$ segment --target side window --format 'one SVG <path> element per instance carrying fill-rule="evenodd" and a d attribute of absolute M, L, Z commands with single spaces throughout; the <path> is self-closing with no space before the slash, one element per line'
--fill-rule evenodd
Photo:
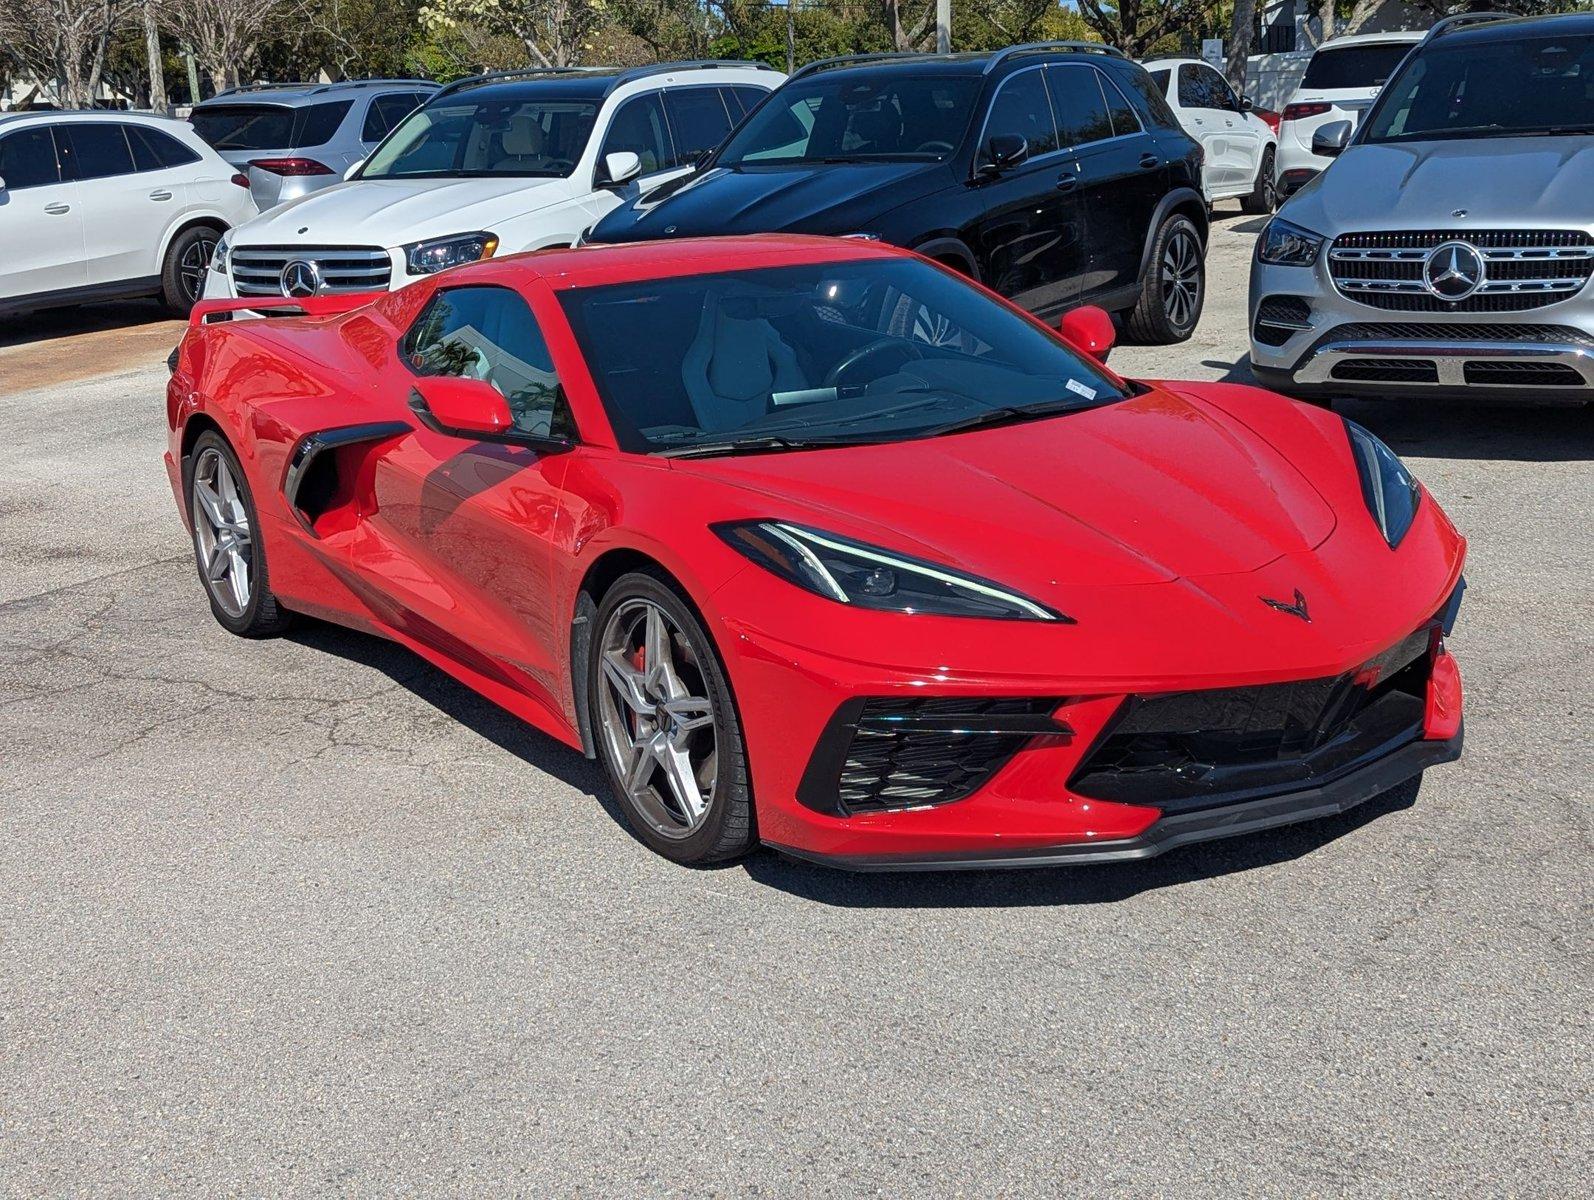
<path fill-rule="evenodd" d="M 504 287 L 458 287 L 437 292 L 400 343 L 401 353 L 410 369 L 422 376 L 444 375 L 486 381 L 506 398 L 518 431 L 537 436 L 575 436 L 573 424 L 545 341 L 528 305 L 520 295 Z"/>
<path fill-rule="evenodd" d="M 724 89 L 740 106 L 740 110 L 732 109 L 733 120 L 739 120 L 740 116 L 752 111 L 769 93 L 764 89 L 747 86 L 737 86 Z"/>
<path fill-rule="evenodd" d="M 628 99 L 620 108 L 611 122 L 600 153 L 600 163 L 607 154 L 623 151 L 632 151 L 640 157 L 643 175 L 665 169 L 673 157 L 663 108 L 656 92 Z"/>
<path fill-rule="evenodd" d="M 1218 107 L 1216 95 L 1211 94 L 1210 82 L 1207 76 L 1209 69 L 1196 64 L 1182 64 L 1179 69 L 1179 104 L 1185 108 L 1211 108 Z"/>
<path fill-rule="evenodd" d="M 331 140 L 352 107 L 353 100 L 315 104 L 303 109 L 296 122 L 295 147 L 310 147 L 322 144 Z"/>
<path fill-rule="evenodd" d="M 1152 76 L 1138 67 L 1129 64 L 1122 70 L 1115 70 L 1110 73 L 1116 81 L 1126 85 L 1128 89 L 1140 97 L 1139 114 L 1143 121 L 1148 120 L 1153 125 L 1166 129 L 1180 129 L 1178 119 L 1166 99 L 1168 81 L 1165 77 L 1159 87 Z"/>
<path fill-rule="evenodd" d="M 364 119 L 361 137 L 362 141 L 373 144 L 381 140 L 420 103 L 423 98 L 415 93 L 393 93 L 376 96 L 372 101 Z"/>
<path fill-rule="evenodd" d="M 1062 66 L 1047 70 L 1047 80 L 1056 114 L 1062 145 L 1066 148 L 1079 146 L 1113 136 L 1113 126 L 1098 83 L 1096 69 L 1086 66 Z"/>
<path fill-rule="evenodd" d="M 1097 81 L 1107 103 L 1114 136 L 1124 136 L 1141 132 L 1142 128 L 1132 104 L 1111 78 L 1097 71 Z"/>
<path fill-rule="evenodd" d="M 140 172 L 160 170 L 188 164 L 199 160 L 200 156 L 173 137 L 159 131 L 136 125 L 124 126 L 133 156 L 135 169 Z"/>
<path fill-rule="evenodd" d="M 1202 72 L 1207 84 L 1207 90 L 1212 99 L 1211 107 L 1233 111 L 1238 111 L 1238 100 L 1228 82 L 1221 74 L 1209 67 L 1203 67 Z"/>
<path fill-rule="evenodd" d="M 689 165 L 703 152 L 719 145 L 729 131 L 731 122 L 718 88 L 669 89 L 662 95 L 675 147 L 670 166 Z"/>
<path fill-rule="evenodd" d="M 13 132 L 0 139 L 0 176 L 11 191 L 60 183 L 61 179 L 54 141 L 50 128 L 45 125 Z"/>
<path fill-rule="evenodd" d="M 983 161 L 992 136 L 1018 134 L 1027 140 L 1030 156 L 1035 157 L 1058 149 L 1058 135 L 1041 69 L 1029 69 L 1016 74 L 1001 83 L 992 101 L 979 151 Z"/>
<path fill-rule="evenodd" d="M 108 122 L 63 125 L 78 180 L 91 180 L 130 174 L 135 170 L 129 144 L 121 125 Z"/>

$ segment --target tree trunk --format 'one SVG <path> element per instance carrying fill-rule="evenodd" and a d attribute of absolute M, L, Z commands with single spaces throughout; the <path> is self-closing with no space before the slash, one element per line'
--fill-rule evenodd
<path fill-rule="evenodd" d="M 144 0 L 143 17 L 149 77 L 149 106 L 159 114 L 168 110 L 168 99 L 165 85 L 159 35 L 152 0 Z"/>
<path fill-rule="evenodd" d="M 1334 35 L 1335 17 L 1335 0 L 1319 0 L 1318 8 L 1319 24 L 1319 45 L 1328 40 Z"/>
<path fill-rule="evenodd" d="M 1234 0 L 1226 68 L 1228 80 L 1237 93 L 1243 94 L 1251 48 L 1255 15 L 1255 0 Z"/>

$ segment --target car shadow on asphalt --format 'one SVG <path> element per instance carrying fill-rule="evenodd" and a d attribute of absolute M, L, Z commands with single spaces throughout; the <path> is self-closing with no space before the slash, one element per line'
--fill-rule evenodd
<path fill-rule="evenodd" d="M 788 858 L 765 849 L 741 864 L 749 876 L 759 883 L 816 902 L 844 908 L 964 908 L 1084 905 L 1120 902 L 1150 891 L 1282 864 L 1312 853 L 1370 823 L 1415 805 L 1419 786 L 1414 780 L 1340 815 L 1260 833 L 1182 848 L 1152 859 L 1124 863 L 1009 870 L 853 873 Z"/>
<path fill-rule="evenodd" d="M 172 322 L 175 318 L 159 301 L 149 299 L 90 304 L 79 307 L 48 309 L 11 318 L 0 323 L 0 348 L 14 347 L 113 329 L 128 330 L 141 326 Z"/>

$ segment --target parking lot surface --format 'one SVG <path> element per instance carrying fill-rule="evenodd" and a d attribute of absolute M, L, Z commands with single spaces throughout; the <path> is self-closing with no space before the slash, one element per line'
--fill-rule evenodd
<path fill-rule="evenodd" d="M 230 638 L 209 617 L 160 462 L 166 356 L 176 327 L 113 328 L 90 311 L 0 339 L 0 1182 L 9 1195 L 103 1194 L 972 1195 L 1574 1195 L 1589 1190 L 1590 677 L 1594 677 L 1594 411 L 1406 403 L 1344 406 L 1402 453 L 1471 540 L 1470 587 L 1453 643 L 1468 685 L 1467 755 L 1410 791 L 1337 819 L 1120 866 L 966 875 L 849 876 L 761 854 L 724 870 L 684 871 L 645 851 L 605 805 L 596 769 L 390 644 L 313 623 L 267 643 Z M 1208 309 L 1191 344 L 1115 352 L 1113 366 L 1131 375 L 1245 379 L 1245 268 L 1258 221 L 1225 215 L 1214 234 Z"/>

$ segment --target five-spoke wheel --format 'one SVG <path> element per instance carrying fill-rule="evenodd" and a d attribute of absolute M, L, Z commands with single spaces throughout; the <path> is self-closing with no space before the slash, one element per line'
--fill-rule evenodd
<path fill-rule="evenodd" d="M 197 568 L 217 620 L 232 632 L 247 636 L 261 636 L 279 631 L 289 620 L 267 588 L 264 549 L 258 538 L 257 521 L 244 472 L 230 446 L 217 433 L 202 434 L 185 460 L 185 480 Z"/>

